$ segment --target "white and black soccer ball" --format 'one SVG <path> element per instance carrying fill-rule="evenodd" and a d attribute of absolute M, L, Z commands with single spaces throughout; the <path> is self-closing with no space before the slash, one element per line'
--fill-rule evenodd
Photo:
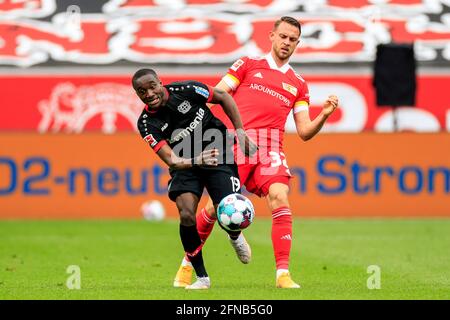
<path fill-rule="evenodd" d="M 152 221 L 162 221 L 165 217 L 165 209 L 163 205 L 160 201 L 156 200 L 151 200 L 144 202 L 141 207 L 141 212 L 145 220 Z"/>
<path fill-rule="evenodd" d="M 218 206 L 217 211 L 218 222 L 226 229 L 230 231 L 235 231 L 242 230 L 248 227 L 252 222 L 254 218 L 255 213 L 253 205 L 251 201 L 246 197 L 238 193 L 234 193 L 227 196 L 221 200 Z"/>

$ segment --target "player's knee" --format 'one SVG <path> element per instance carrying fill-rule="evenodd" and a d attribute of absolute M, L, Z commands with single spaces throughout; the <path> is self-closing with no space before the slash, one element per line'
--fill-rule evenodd
<path fill-rule="evenodd" d="M 275 209 L 284 206 L 289 206 L 288 197 L 288 192 L 278 190 L 278 191 L 269 192 L 269 200 L 271 208 Z"/>
<path fill-rule="evenodd" d="M 205 205 L 205 209 L 209 216 L 213 217 L 211 218 L 216 218 L 217 214 L 216 216 L 216 211 L 214 206 L 212 202 L 208 202 L 206 206 Z"/>
<path fill-rule="evenodd" d="M 195 225 L 196 221 L 196 218 L 195 213 L 192 209 L 188 208 L 181 208 L 179 211 L 181 225 L 188 226 L 190 226 Z"/>

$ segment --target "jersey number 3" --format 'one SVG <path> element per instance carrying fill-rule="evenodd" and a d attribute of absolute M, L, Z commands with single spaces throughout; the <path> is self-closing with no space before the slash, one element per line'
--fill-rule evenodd
<path fill-rule="evenodd" d="M 287 163 L 285 155 L 283 152 L 278 153 L 274 151 L 270 151 L 269 154 L 271 158 L 271 167 L 278 167 L 282 165 L 286 168 L 286 173 L 290 175 L 291 175 Z"/>

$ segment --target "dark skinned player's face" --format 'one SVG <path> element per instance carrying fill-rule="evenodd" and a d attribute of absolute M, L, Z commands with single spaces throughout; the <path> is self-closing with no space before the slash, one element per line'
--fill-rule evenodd
<path fill-rule="evenodd" d="M 151 74 L 146 74 L 137 79 L 134 84 L 134 88 L 139 98 L 147 105 L 149 109 L 157 109 L 167 101 L 167 99 L 165 91 L 161 81 L 158 78 Z"/>

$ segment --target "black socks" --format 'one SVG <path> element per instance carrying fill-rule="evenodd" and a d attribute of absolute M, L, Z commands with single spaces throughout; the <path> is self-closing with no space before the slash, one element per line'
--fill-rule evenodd
<path fill-rule="evenodd" d="M 205 268 L 202 255 L 202 243 L 196 227 L 196 225 L 190 226 L 184 226 L 180 224 L 180 237 L 185 251 L 187 255 L 195 270 L 198 277 L 207 277 L 208 275 Z"/>

